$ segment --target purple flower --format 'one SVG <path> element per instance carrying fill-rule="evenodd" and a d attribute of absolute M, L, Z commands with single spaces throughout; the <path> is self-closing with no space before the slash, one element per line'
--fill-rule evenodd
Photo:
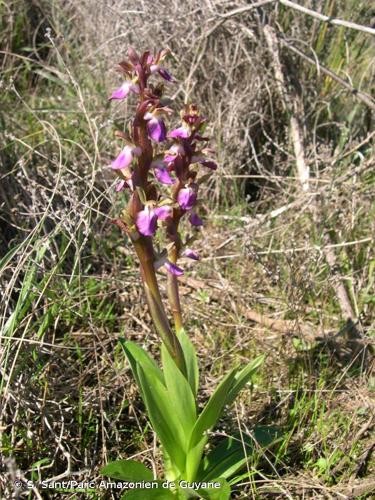
<path fill-rule="evenodd" d="M 166 220 L 167 218 L 171 217 L 172 213 L 173 212 L 172 207 L 166 205 L 155 208 L 155 210 L 154 210 L 159 220 Z"/>
<path fill-rule="evenodd" d="M 162 142 L 166 140 L 166 128 L 163 120 L 160 118 L 150 113 L 147 113 L 144 115 L 144 119 L 147 120 L 147 128 L 149 136 L 153 141 L 158 142 Z"/>
<path fill-rule="evenodd" d="M 184 188 L 179 191 L 177 199 L 178 203 L 183 210 L 188 210 L 192 209 L 197 199 L 197 194 L 192 188 L 188 187 Z"/>
<path fill-rule="evenodd" d="M 183 256 L 187 257 L 194 260 L 200 260 L 200 256 L 194 251 L 192 249 L 186 248 L 184 252 L 183 251 Z"/>
<path fill-rule="evenodd" d="M 174 81 L 174 80 L 172 76 L 166 69 L 162 67 L 157 64 L 154 64 L 150 66 L 150 70 L 152 74 L 153 73 L 158 72 L 163 79 L 170 82 Z"/>
<path fill-rule="evenodd" d="M 157 159 L 152 162 L 150 167 L 154 169 L 155 176 L 159 182 L 163 184 L 170 185 L 175 183 L 175 179 L 172 178 L 169 173 L 167 169 L 167 167 L 164 161 Z"/>
<path fill-rule="evenodd" d="M 168 137 L 173 138 L 182 138 L 186 139 L 186 138 L 190 137 L 191 131 L 186 127 L 183 126 L 173 130 L 168 133 Z"/>
<path fill-rule="evenodd" d="M 208 168 L 212 170 L 216 170 L 217 169 L 217 165 L 214 161 L 206 159 L 205 157 L 193 156 L 191 161 L 193 162 L 191 163 L 199 163 Z"/>
<path fill-rule="evenodd" d="M 194 226 L 198 227 L 203 225 L 203 221 L 202 220 L 196 213 L 192 212 L 189 217 L 189 222 Z"/>
<path fill-rule="evenodd" d="M 131 163 L 134 155 L 135 156 L 139 156 L 141 153 L 141 149 L 138 147 L 134 147 L 126 145 L 119 155 L 111 164 L 111 168 L 117 170 L 121 170 L 127 168 Z"/>
<path fill-rule="evenodd" d="M 139 86 L 131 81 L 125 81 L 120 87 L 113 92 L 109 99 L 111 100 L 114 99 L 123 99 L 127 97 L 130 92 L 139 93 Z"/>
<path fill-rule="evenodd" d="M 170 175 L 167 169 L 166 168 L 156 167 L 155 170 L 155 175 L 159 182 L 163 184 L 170 185 L 175 183 L 175 181 Z"/>
<path fill-rule="evenodd" d="M 167 260 L 166 261 L 164 265 L 168 272 L 169 272 L 172 274 L 177 276 L 185 274 L 184 273 L 184 271 L 175 264 Z"/>
<path fill-rule="evenodd" d="M 137 214 L 136 222 L 136 226 L 139 232 L 140 233 L 145 236 L 152 236 L 155 234 L 157 227 L 157 221 L 158 217 L 155 211 L 147 205 L 144 209 Z"/>
<path fill-rule="evenodd" d="M 182 144 L 174 144 L 169 150 L 165 156 L 164 155 L 164 160 L 167 164 L 168 163 L 175 161 L 175 160 L 178 155 L 183 156 L 185 155 L 185 150 Z"/>

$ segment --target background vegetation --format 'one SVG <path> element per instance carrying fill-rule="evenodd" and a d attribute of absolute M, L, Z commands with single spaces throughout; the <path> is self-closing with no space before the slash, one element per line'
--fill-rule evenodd
<path fill-rule="evenodd" d="M 364 498 L 374 492 L 374 377 L 371 346 L 374 338 L 374 155 L 374 36 L 362 31 L 325 23 L 277 1 L 250 9 L 251 2 L 221 0 L 157 1 L 109 0 L 0 0 L 0 332 L 0 431 L 1 437 L 0 498 L 45 498 L 43 490 L 16 490 L 13 479 L 95 479 L 101 466 L 109 459 L 137 456 L 158 470 L 159 455 L 118 340 L 123 336 L 154 348 L 156 342 L 140 287 L 137 265 L 130 247 L 110 220 L 125 203 L 113 190 L 114 181 L 107 167 L 117 148 L 113 132 L 129 114 L 131 103 L 109 106 L 107 98 L 118 78 L 112 67 L 124 57 L 129 44 L 138 49 L 169 47 L 174 56 L 169 65 L 179 83 L 168 88 L 177 105 L 192 100 L 200 105 L 210 119 L 220 166 L 203 196 L 201 210 L 208 216 L 199 244 L 203 262 L 190 267 L 182 280 L 187 329 L 200 353 L 206 397 L 216 380 L 229 365 L 266 351 L 267 361 L 253 388 L 228 415 L 216 435 L 240 431 L 251 435 L 254 424 L 274 425 L 282 432 L 281 442 L 265 452 L 255 446 L 242 482 L 233 493 L 236 498 Z M 307 0 L 295 2 L 335 18 L 344 19 L 369 27 L 375 23 L 370 0 Z M 115 492 L 82 493 L 82 498 L 117 498 Z M 296 164 L 310 174 L 309 185 L 302 190 L 303 180 Z"/>

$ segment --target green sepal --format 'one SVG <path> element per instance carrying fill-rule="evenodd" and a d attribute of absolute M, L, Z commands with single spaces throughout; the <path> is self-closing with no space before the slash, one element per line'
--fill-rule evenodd
<path fill-rule="evenodd" d="M 153 472 L 149 469 L 143 464 L 134 460 L 118 460 L 109 463 L 101 469 L 100 473 L 111 478 L 126 481 L 136 482 L 137 481 L 153 481 Z"/>

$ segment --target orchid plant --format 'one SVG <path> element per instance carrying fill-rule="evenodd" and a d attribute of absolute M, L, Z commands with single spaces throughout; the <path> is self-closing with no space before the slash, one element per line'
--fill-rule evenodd
<path fill-rule="evenodd" d="M 175 80 L 165 67 L 168 51 L 162 50 L 153 55 L 148 50 L 139 56 L 133 48 L 128 50 L 128 60 L 119 63 L 118 68 L 124 79 L 122 85 L 112 93 L 110 100 L 122 100 L 134 94 L 137 100 L 134 118 L 125 131 L 117 131 L 116 136 L 124 142 L 121 151 L 111 164 L 111 168 L 118 178 L 115 191 L 127 193 L 127 205 L 118 218 L 113 221 L 129 238 L 139 259 L 141 276 L 150 313 L 161 342 L 161 366 L 142 348 L 133 342 L 122 340 L 122 345 L 145 405 L 150 422 L 160 442 L 164 466 L 163 477 L 154 478 L 152 471 L 142 464 L 133 460 L 118 460 L 105 465 L 102 474 L 120 480 L 137 482 L 139 488 L 127 490 L 122 498 L 183 498 L 230 499 L 230 484 L 234 484 L 251 448 L 251 442 L 233 437 L 225 439 L 215 447 L 207 450 L 208 434 L 218 421 L 225 407 L 232 403 L 241 389 L 249 382 L 263 360 L 262 355 L 243 367 L 236 367 L 225 376 L 200 412 L 197 403 L 199 375 L 196 351 L 183 328 L 178 279 L 184 272 L 179 262 L 181 257 L 199 260 L 199 254 L 191 247 L 203 223 L 199 210 L 199 188 L 217 168 L 205 133 L 206 121 L 195 105 L 185 105 L 180 114 L 181 124 L 168 132 L 166 123 L 173 115 L 169 100 L 163 97 L 164 81 L 172 84 Z M 167 296 L 173 319 L 173 328 L 170 323 L 159 286 L 162 267 L 167 275 Z M 258 430 L 257 440 L 264 444 L 269 438 L 266 431 Z M 154 76 L 162 80 L 151 83 Z"/>

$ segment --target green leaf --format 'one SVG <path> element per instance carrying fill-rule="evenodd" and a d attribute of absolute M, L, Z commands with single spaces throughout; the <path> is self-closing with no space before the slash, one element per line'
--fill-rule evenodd
<path fill-rule="evenodd" d="M 139 387 L 141 386 L 138 376 L 137 365 L 139 364 L 145 372 L 156 378 L 164 385 L 164 378 L 162 372 L 153 359 L 148 355 L 146 351 L 133 342 L 131 341 L 126 341 L 123 339 L 118 339 L 125 352 L 127 358 L 131 367 L 133 374 L 136 380 Z"/>
<path fill-rule="evenodd" d="M 228 482 L 223 478 L 216 478 L 209 482 L 220 483 L 220 488 L 201 488 L 196 491 L 206 500 L 230 500 L 231 494 L 231 488 Z"/>
<path fill-rule="evenodd" d="M 248 383 L 251 378 L 263 363 L 265 358 L 264 354 L 256 358 L 252 361 L 239 372 L 235 375 L 235 382 L 229 392 L 226 399 L 226 405 L 231 405 L 235 399 L 242 388 Z"/>
<path fill-rule="evenodd" d="M 179 369 L 167 350 L 163 344 L 162 346 L 161 352 L 162 354 L 162 362 L 164 370 L 164 378 L 170 400 L 173 401 L 174 409 L 184 432 L 187 443 L 190 438 L 191 433 L 197 419 L 196 406 L 194 397 L 189 383 Z"/>
<path fill-rule="evenodd" d="M 197 476 L 198 480 L 203 481 L 212 481 L 214 477 L 220 477 L 228 479 L 241 470 L 248 461 L 255 449 L 266 448 L 275 442 L 278 438 L 280 433 L 276 427 L 258 426 L 253 431 L 253 436 L 243 435 L 238 434 L 233 437 L 229 437 L 222 440 L 202 461 Z"/>
<path fill-rule="evenodd" d="M 171 459 L 181 472 L 185 470 L 185 465 L 187 442 L 185 435 L 180 422 L 176 414 L 174 403 L 170 398 L 166 388 L 159 378 L 155 378 L 152 371 L 145 371 L 139 363 L 137 369 L 140 383 L 145 403 L 151 423 L 163 446 Z"/>
<path fill-rule="evenodd" d="M 231 389 L 238 369 L 234 367 L 226 376 L 218 386 L 210 398 L 199 417 L 194 427 L 189 445 L 190 448 L 196 445 L 202 438 L 203 434 L 215 425 L 220 417 L 226 402 L 227 394 Z"/>
<path fill-rule="evenodd" d="M 182 348 L 184 354 L 185 362 L 187 369 L 187 378 L 193 392 L 194 397 L 198 396 L 197 395 L 199 383 L 199 373 L 198 362 L 196 352 L 194 347 L 188 336 L 184 330 L 180 330 L 177 335 Z"/>
<path fill-rule="evenodd" d="M 134 460 L 118 460 L 113 462 L 108 463 L 105 467 L 101 469 L 101 474 L 112 478 L 121 480 L 134 482 L 139 481 L 153 481 L 153 472 L 149 469 L 143 464 Z"/>
<path fill-rule="evenodd" d="M 204 448 L 208 440 L 208 436 L 204 434 L 200 441 L 193 446 L 189 447 L 186 460 L 186 476 L 188 480 L 193 481 L 196 477 L 197 471 L 199 467 Z"/>
<path fill-rule="evenodd" d="M 238 368 L 234 368 L 222 381 L 218 386 L 210 398 L 199 417 L 193 429 L 188 448 L 188 454 L 186 462 L 186 472 L 188 480 L 192 480 L 194 479 L 199 466 L 204 446 L 207 441 L 206 431 L 212 428 L 217 422 L 221 415 L 226 402 L 226 397 L 232 386 Z"/>

